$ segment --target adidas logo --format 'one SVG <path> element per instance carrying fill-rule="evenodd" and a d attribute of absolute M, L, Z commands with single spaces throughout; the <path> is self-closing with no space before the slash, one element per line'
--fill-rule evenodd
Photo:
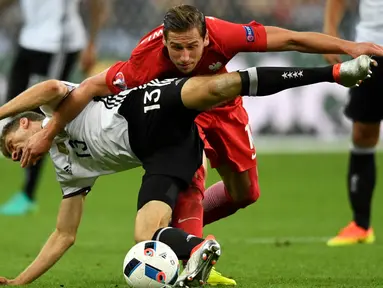
<path fill-rule="evenodd" d="M 68 165 L 63 168 L 65 172 L 66 171 L 68 174 L 73 175 L 72 172 L 71 165 Z"/>
<path fill-rule="evenodd" d="M 160 253 L 162 254 L 158 255 L 164 259 L 168 258 L 167 257 L 167 253 L 165 251 L 164 253 Z"/>

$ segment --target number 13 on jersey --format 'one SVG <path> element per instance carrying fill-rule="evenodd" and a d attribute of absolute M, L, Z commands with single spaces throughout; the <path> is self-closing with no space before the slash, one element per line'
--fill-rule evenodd
<path fill-rule="evenodd" d="M 146 113 L 151 110 L 161 109 L 160 108 L 160 104 L 158 104 L 158 102 L 160 98 L 161 91 L 160 89 L 156 89 L 150 92 L 146 91 L 145 90 L 144 101 L 144 113 Z"/>

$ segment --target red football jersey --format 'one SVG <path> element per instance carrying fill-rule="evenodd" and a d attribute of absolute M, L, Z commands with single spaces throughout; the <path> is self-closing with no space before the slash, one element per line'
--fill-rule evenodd
<path fill-rule="evenodd" d="M 210 44 L 204 50 L 202 57 L 192 73 L 186 75 L 179 71 L 169 58 L 167 50 L 162 43 L 163 29 L 162 25 L 156 28 L 142 38 L 137 46 L 133 51 L 129 60 L 124 62 L 117 62 L 107 71 L 106 82 L 110 90 L 116 94 L 129 87 L 130 88 L 138 86 L 148 82 L 154 79 L 159 79 L 212 74 L 222 73 L 226 72 L 225 66 L 238 52 L 262 52 L 266 50 L 267 42 L 266 32 L 264 26 L 254 21 L 247 24 L 238 24 L 211 17 L 206 17 L 206 23 L 209 34 Z"/>

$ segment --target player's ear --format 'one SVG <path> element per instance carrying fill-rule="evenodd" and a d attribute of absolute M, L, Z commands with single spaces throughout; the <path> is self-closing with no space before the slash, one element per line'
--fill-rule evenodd
<path fill-rule="evenodd" d="M 206 33 L 206 34 L 204 38 L 204 47 L 207 47 L 209 44 L 209 40 L 210 42 L 209 38 L 209 34 L 207 30 Z"/>
<path fill-rule="evenodd" d="M 162 41 L 163 45 L 166 46 L 167 46 L 166 40 L 164 35 L 163 34 Z"/>
<path fill-rule="evenodd" d="M 23 117 L 19 120 L 20 122 L 20 127 L 24 129 L 27 129 L 29 125 L 30 121 L 28 118 L 24 117 Z"/>

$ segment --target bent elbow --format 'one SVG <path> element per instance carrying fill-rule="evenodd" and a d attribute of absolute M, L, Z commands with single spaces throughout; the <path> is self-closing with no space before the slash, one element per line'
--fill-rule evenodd
<path fill-rule="evenodd" d="M 280 44 L 282 49 L 279 50 L 283 51 L 294 51 L 299 45 L 301 36 L 299 32 L 288 30 L 287 29 L 282 38 L 283 40 Z"/>
<path fill-rule="evenodd" d="M 46 83 L 46 89 L 53 94 L 58 95 L 65 95 L 67 90 L 67 87 L 61 81 L 52 79 L 53 80 L 48 80 Z"/>
<path fill-rule="evenodd" d="M 66 239 L 66 243 L 68 247 L 70 247 L 74 245 L 76 241 L 76 236 L 72 235 L 71 236 L 67 236 Z"/>
<path fill-rule="evenodd" d="M 65 247 L 69 248 L 74 245 L 76 240 L 76 236 L 74 235 L 62 235 L 61 239 L 63 244 L 64 244 Z"/>
<path fill-rule="evenodd" d="M 58 238 L 62 245 L 62 246 L 66 246 L 64 247 L 69 248 L 75 244 L 76 239 L 76 235 L 68 233 L 65 233 L 58 231 L 55 232 L 58 233 Z"/>

